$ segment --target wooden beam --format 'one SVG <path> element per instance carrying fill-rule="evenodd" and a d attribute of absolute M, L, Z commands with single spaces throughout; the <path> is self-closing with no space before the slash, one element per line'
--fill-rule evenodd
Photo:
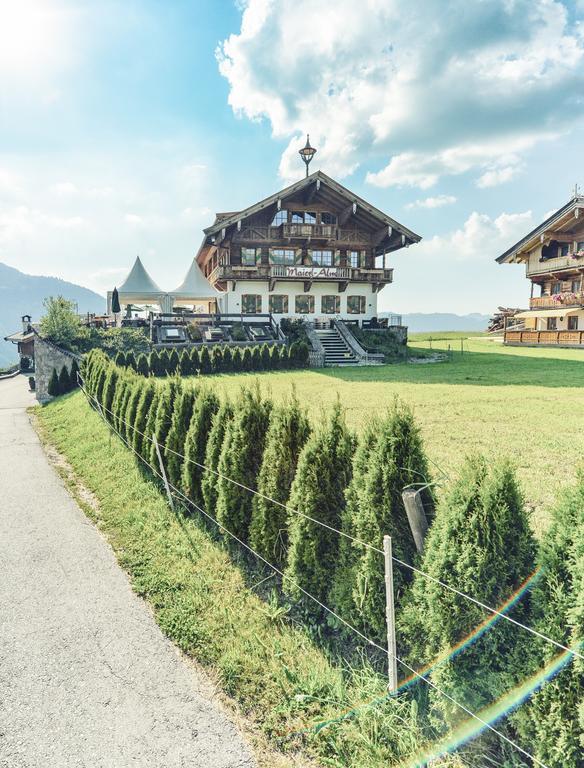
<path fill-rule="evenodd" d="M 309 186 L 304 197 L 304 205 L 310 204 L 316 195 L 316 194 L 320 189 L 321 184 L 320 179 L 316 179 L 314 183 Z"/>
<path fill-rule="evenodd" d="M 391 238 L 393 230 L 391 226 L 385 226 L 378 230 L 373 234 L 372 239 L 372 243 L 373 247 L 378 247 L 386 237 Z"/>
<path fill-rule="evenodd" d="M 339 226 L 343 226 L 348 220 L 351 216 L 356 214 L 357 205 L 354 201 L 340 212 L 338 219 Z"/>

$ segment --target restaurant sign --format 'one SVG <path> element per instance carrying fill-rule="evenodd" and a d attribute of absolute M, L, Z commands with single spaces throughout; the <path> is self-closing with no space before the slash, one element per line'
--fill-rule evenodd
<path fill-rule="evenodd" d="M 286 266 L 285 276 L 291 278 L 314 279 L 320 279 L 324 278 L 337 279 L 341 278 L 346 270 L 342 270 L 337 267 L 294 266 Z"/>

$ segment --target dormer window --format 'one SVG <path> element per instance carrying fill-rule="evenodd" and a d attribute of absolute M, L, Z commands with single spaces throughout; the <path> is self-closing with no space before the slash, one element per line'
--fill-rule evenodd
<path fill-rule="evenodd" d="M 280 210 L 276 212 L 276 213 L 272 222 L 272 226 L 279 226 L 282 224 L 287 222 L 287 218 L 288 212 L 287 210 Z"/>

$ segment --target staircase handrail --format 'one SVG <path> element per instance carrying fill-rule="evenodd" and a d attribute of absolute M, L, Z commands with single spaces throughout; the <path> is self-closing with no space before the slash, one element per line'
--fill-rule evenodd
<path fill-rule="evenodd" d="M 333 325 L 358 359 L 363 362 L 384 362 L 385 359 L 383 354 L 375 353 L 370 353 L 365 350 L 350 331 L 342 320 L 337 319 L 333 319 Z"/>

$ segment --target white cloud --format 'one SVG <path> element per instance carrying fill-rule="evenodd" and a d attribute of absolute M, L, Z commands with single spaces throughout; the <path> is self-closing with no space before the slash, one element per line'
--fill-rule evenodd
<path fill-rule="evenodd" d="M 438 196 L 419 199 L 405 206 L 408 209 L 423 208 L 432 209 L 442 207 L 453 204 L 458 200 L 454 195 L 438 195 Z"/>
<path fill-rule="evenodd" d="M 506 162 L 510 154 L 523 153 L 543 139 L 563 133 L 582 113 L 584 38 L 581 30 L 560 0 L 493 0 L 486 4 L 458 0 L 413 0 L 405 5 L 397 0 L 338 0 L 333 4 L 325 0 L 250 0 L 244 6 L 241 29 L 223 42 L 217 53 L 220 71 L 230 84 L 229 103 L 237 114 L 252 120 L 269 119 L 275 138 L 290 140 L 281 157 L 280 174 L 286 181 L 301 177 L 303 169 L 297 154 L 307 131 L 319 151 L 312 165 L 339 177 L 352 173 L 364 160 L 379 166 L 367 179 L 378 186 L 407 185 L 429 190 L 442 176 L 478 171 L 481 185 L 499 183 L 517 172 L 518 162 Z M 568 110 L 572 120 L 564 120 Z"/>
<path fill-rule="evenodd" d="M 50 191 L 58 196 L 63 197 L 76 196 L 79 192 L 79 191 L 75 184 L 69 181 L 62 182 L 58 182 L 50 186 Z"/>
<path fill-rule="evenodd" d="M 521 169 L 520 165 L 516 165 L 504 166 L 500 168 L 495 168 L 487 171 L 480 176 L 476 183 L 479 188 L 488 188 L 500 185 L 509 181 L 516 177 L 520 173 Z"/>

